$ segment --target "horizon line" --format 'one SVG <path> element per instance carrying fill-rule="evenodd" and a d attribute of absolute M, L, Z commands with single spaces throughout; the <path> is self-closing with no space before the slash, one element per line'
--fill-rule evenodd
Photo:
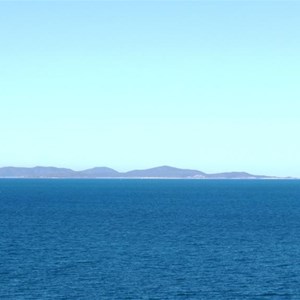
<path fill-rule="evenodd" d="M 108 169 L 112 171 L 116 172 L 121 175 L 124 174 L 124 175 L 131 172 L 140 171 L 147 171 L 157 169 L 167 168 L 175 170 L 184 171 L 193 171 L 203 173 L 201 174 L 211 176 L 215 175 L 228 174 L 226 175 L 233 174 L 237 174 L 241 173 L 245 175 L 256 177 L 263 177 L 276 178 L 281 179 L 279 178 L 292 179 L 300 179 L 300 177 L 287 175 L 288 176 L 266 175 L 249 173 L 248 171 L 224 171 L 210 172 L 208 173 L 198 169 L 192 168 L 182 168 L 176 167 L 169 165 L 161 165 L 153 167 L 146 168 L 142 168 L 130 169 L 126 171 L 120 171 L 117 169 L 105 166 L 97 166 L 81 169 L 74 169 L 70 167 L 59 167 L 52 165 L 36 165 L 31 167 L 25 166 L 4 165 L 6 166 L 0 166 L 0 170 L 5 168 L 20 169 L 35 169 L 39 168 L 43 169 L 51 168 L 58 169 L 62 169 L 70 171 L 77 173 L 88 171 L 96 169 Z M 109 176 L 106 178 L 110 178 Z M 141 178 L 140 176 L 137 178 Z"/>

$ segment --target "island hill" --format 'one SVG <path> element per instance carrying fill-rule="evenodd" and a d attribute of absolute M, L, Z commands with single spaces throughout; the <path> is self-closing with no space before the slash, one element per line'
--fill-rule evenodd
<path fill-rule="evenodd" d="M 277 177 L 258 175 L 254 175 L 244 172 L 231 172 L 208 174 L 197 170 L 185 169 L 181 169 L 168 166 L 164 166 L 141 170 L 135 170 L 127 172 L 119 172 L 113 169 L 105 167 L 97 167 L 81 171 L 75 171 L 71 169 L 63 168 L 37 166 L 32 168 L 16 167 L 4 167 L 0 168 L 0 178 L 123 178 L 154 179 L 152 178 L 165 179 L 171 178 L 178 179 L 274 179 Z"/>

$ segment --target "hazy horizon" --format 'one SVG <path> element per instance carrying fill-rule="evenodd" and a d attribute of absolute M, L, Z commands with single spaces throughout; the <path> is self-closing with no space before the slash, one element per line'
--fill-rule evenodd
<path fill-rule="evenodd" d="M 5 166 L 0 166 L 0 169 L 5 168 L 26 168 L 30 169 L 39 168 L 49 168 L 68 169 L 77 172 L 100 168 L 107 168 L 116 171 L 120 173 L 124 173 L 133 171 L 157 169 L 158 168 L 168 168 L 184 170 L 193 170 L 202 172 L 208 175 L 212 174 L 231 173 L 235 173 L 244 172 L 253 175 L 264 176 L 270 176 L 286 178 L 289 177 L 297 178 L 299 177 L 286 175 L 287 176 L 280 176 L 276 174 L 270 174 L 264 173 L 256 174 L 252 173 L 247 170 L 235 170 L 231 169 L 227 170 L 217 170 L 213 172 L 206 172 L 205 170 L 197 168 L 190 168 L 180 167 L 172 165 L 161 165 L 149 166 L 144 168 L 140 168 L 122 169 L 113 168 L 107 165 L 90 166 L 90 167 L 78 169 L 70 167 L 63 166 L 47 165 L 42 165 L 22 166 L 18 166 L 9 165 Z"/>
<path fill-rule="evenodd" d="M 94 1 L 0 1 L 0 86 L 1 131 L 0 166 L 33 167 L 37 165 L 63 167 L 80 170 L 98 166 L 106 166 L 121 171 L 150 168 L 168 164 L 177 168 L 195 169 L 208 173 L 243 171 L 255 174 L 300 177 L 300 141 L 297 137 L 299 131 L 300 91 L 299 87 L 300 53 L 299 20 L 300 2 L 288 1 Z"/>

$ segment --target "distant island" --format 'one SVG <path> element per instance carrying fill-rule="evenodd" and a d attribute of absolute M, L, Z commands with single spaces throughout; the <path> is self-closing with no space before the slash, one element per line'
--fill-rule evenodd
<path fill-rule="evenodd" d="M 210 174 L 205 173 L 201 171 L 189 169 L 182 169 L 169 166 L 163 166 L 141 170 L 134 170 L 126 172 L 119 172 L 113 169 L 105 167 L 97 167 L 81 171 L 75 171 L 71 169 L 63 168 L 38 166 L 33 168 L 17 167 L 4 167 L 0 168 L 0 178 L 88 178 L 117 178 L 156 179 L 154 178 L 161 179 L 289 179 L 289 177 L 280 177 L 259 175 L 255 175 L 244 172 L 229 172 Z"/>

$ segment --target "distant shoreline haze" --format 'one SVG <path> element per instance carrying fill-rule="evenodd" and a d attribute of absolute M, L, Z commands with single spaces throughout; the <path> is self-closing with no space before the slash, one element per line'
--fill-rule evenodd
<path fill-rule="evenodd" d="M 111 168 L 105 167 L 96 167 L 80 171 L 76 171 L 66 168 L 48 167 L 38 166 L 33 168 L 23 167 L 4 167 L 0 168 L 0 178 L 123 178 L 160 179 L 168 178 L 181 179 L 293 179 L 290 177 L 281 177 L 250 174 L 246 172 L 226 172 L 210 174 L 198 170 L 188 169 L 182 169 L 169 166 L 162 166 L 153 168 L 138 170 L 134 170 L 126 172 L 119 172 Z"/>

